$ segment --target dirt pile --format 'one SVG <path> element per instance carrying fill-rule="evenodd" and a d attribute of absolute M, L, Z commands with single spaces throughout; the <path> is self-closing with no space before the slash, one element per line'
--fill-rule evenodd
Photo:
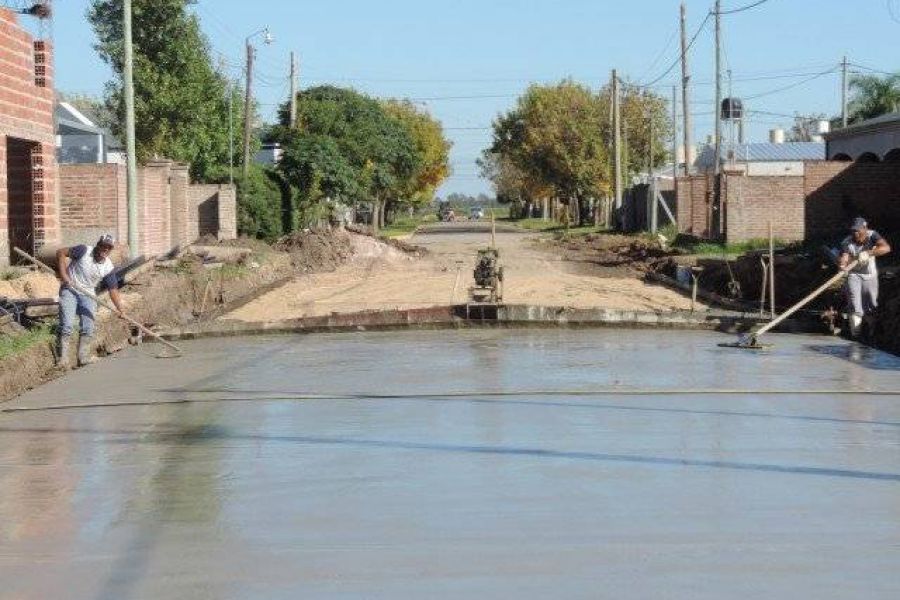
<path fill-rule="evenodd" d="M 275 245 L 275 249 L 289 254 L 292 266 L 300 272 L 311 273 L 332 272 L 349 260 L 354 253 L 349 233 L 338 230 L 307 230 L 294 233 L 279 240 Z"/>
<path fill-rule="evenodd" d="M 657 243 L 620 235 L 598 234 L 590 234 L 585 236 L 563 238 L 549 242 L 550 248 L 560 254 L 564 260 L 594 264 L 609 269 L 612 274 L 633 275 L 637 273 L 655 272 L 674 269 L 671 258 L 676 253 L 664 249 Z"/>
<path fill-rule="evenodd" d="M 57 298 L 59 289 L 59 282 L 54 276 L 40 272 L 28 272 L 12 279 L 0 280 L 0 298 L 6 298 L 16 300 L 43 298 Z"/>

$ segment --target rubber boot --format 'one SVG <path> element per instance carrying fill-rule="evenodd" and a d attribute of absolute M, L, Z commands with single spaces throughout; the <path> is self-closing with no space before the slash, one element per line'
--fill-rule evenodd
<path fill-rule="evenodd" d="M 57 367 L 67 370 L 70 368 L 70 337 L 61 335 L 58 337 L 57 350 Z"/>
<path fill-rule="evenodd" d="M 859 337 L 863 320 L 862 316 L 854 314 L 849 315 L 850 334 L 851 338 L 855 339 Z"/>
<path fill-rule="evenodd" d="M 84 366 L 98 362 L 100 360 L 92 353 L 92 337 L 83 335 L 79 337 L 78 354 L 78 362 L 79 366 Z"/>

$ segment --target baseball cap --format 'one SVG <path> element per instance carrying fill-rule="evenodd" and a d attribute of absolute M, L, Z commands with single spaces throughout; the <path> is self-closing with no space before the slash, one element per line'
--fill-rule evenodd
<path fill-rule="evenodd" d="M 96 244 L 98 246 L 103 246 L 112 248 L 114 245 L 114 239 L 112 235 L 108 234 L 101 235 Z"/>
<path fill-rule="evenodd" d="M 866 220 L 860 217 L 856 217 L 852 222 L 850 228 L 851 231 L 860 231 L 866 229 L 868 226 Z"/>

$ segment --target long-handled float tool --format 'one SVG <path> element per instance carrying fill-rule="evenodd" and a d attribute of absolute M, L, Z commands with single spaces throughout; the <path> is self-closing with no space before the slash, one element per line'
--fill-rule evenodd
<path fill-rule="evenodd" d="M 71 285 L 75 291 L 90 298 L 119 316 L 124 320 L 137 328 L 143 333 L 155 339 L 173 352 L 175 354 L 160 353 L 155 358 L 180 358 L 183 354 L 182 350 L 178 347 L 164 339 L 158 334 L 149 329 L 139 322 L 124 314 L 120 313 L 109 303 L 100 298 L 92 292 L 82 288 L 73 282 Z M 15 246 L 13 250 L 22 257 L 41 269 L 56 277 L 57 273 L 47 265 Z"/>
<path fill-rule="evenodd" d="M 848 272 L 858 265 L 858 261 L 853 261 L 845 268 L 840 271 L 797 303 L 792 306 L 783 313 L 756 331 L 742 336 L 736 343 L 723 343 L 717 344 L 721 347 L 761 350 L 771 347 L 771 344 L 760 344 L 758 338 L 776 327 L 821 294 L 848 274 Z"/>

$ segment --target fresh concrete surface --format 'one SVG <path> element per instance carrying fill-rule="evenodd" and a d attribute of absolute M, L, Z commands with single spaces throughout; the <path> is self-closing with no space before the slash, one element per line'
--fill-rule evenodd
<path fill-rule="evenodd" d="M 774 350 L 760 353 L 716 347 L 732 337 L 702 332 L 602 330 L 468 330 L 260 337 L 183 342 L 184 359 L 154 360 L 155 345 L 133 349 L 0 406 L 0 599 L 24 599 L 516 598 L 897 598 L 900 592 L 900 419 L 900 359 L 831 338 L 774 335 Z"/>

